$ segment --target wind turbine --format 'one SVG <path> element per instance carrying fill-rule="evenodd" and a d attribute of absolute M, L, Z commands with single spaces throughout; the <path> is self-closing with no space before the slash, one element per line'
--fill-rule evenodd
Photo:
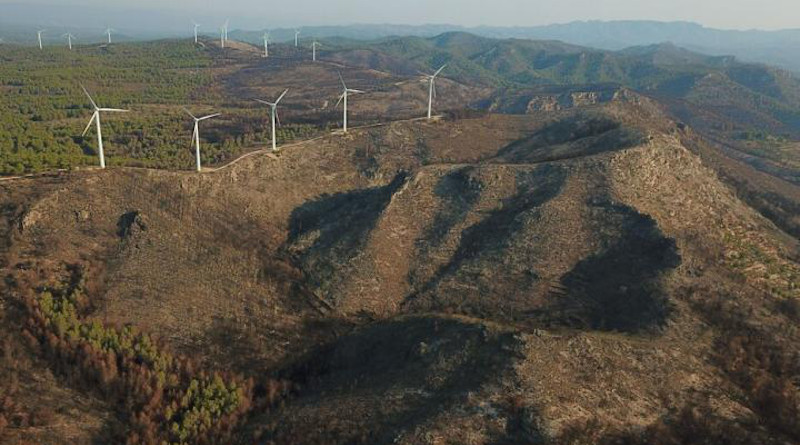
<path fill-rule="evenodd" d="M 96 124 L 96 128 L 98 143 L 98 152 L 100 159 L 100 165 L 102 169 L 106 168 L 103 147 L 103 142 L 101 128 L 100 116 L 101 112 L 128 112 L 129 110 L 106 108 L 99 108 L 86 89 L 82 86 L 83 91 L 89 99 L 94 109 L 94 113 L 82 135 L 85 136 L 89 130 L 93 122 Z"/>
<path fill-rule="evenodd" d="M 191 116 L 194 120 L 194 128 L 192 138 L 195 144 L 196 158 L 196 168 L 199 173 L 201 170 L 200 146 L 199 129 L 199 122 L 216 117 L 221 115 L 220 113 L 205 116 L 199 118 L 193 115 L 188 109 L 184 108 L 184 111 Z"/>
<path fill-rule="evenodd" d="M 317 47 L 321 45 L 315 40 L 314 40 L 312 44 L 312 59 L 315 63 L 317 59 Z"/>
<path fill-rule="evenodd" d="M 364 91 L 357 90 L 348 88 L 339 72 L 339 76 L 343 87 L 343 92 L 338 101 L 336 105 L 338 107 L 339 103 L 343 103 L 343 132 L 347 134 L 348 126 L 348 97 L 349 93 L 356 94 L 364 93 Z"/>
<path fill-rule="evenodd" d="M 275 102 L 269 102 L 258 99 L 255 99 L 256 101 L 266 105 L 270 106 L 271 124 L 272 150 L 274 153 L 277 149 L 276 142 L 276 119 L 279 121 L 277 114 L 277 107 L 279 103 L 288 92 L 290 90 L 286 89 L 278 98 Z"/>
<path fill-rule="evenodd" d="M 264 57 L 267 58 L 269 57 L 269 42 L 270 36 L 268 32 L 265 32 L 263 36 L 264 46 Z"/>
<path fill-rule="evenodd" d="M 197 24 L 199 23 L 193 21 L 194 31 L 194 43 L 197 44 L 198 42 L 198 29 L 200 28 L 200 24 Z"/>
<path fill-rule="evenodd" d="M 74 37 L 71 33 L 67 33 L 62 36 L 62 37 L 67 39 L 68 43 L 69 50 L 71 50 L 73 49 L 72 40 Z"/>
<path fill-rule="evenodd" d="M 432 75 L 427 74 L 423 74 L 424 78 L 429 81 L 429 96 L 427 118 L 429 121 L 432 117 L 432 105 L 433 99 L 436 95 L 435 84 L 435 80 L 438 75 L 445 69 L 447 65 L 445 65 L 440 68 Z"/>
<path fill-rule="evenodd" d="M 225 25 L 224 25 L 220 27 L 220 40 L 221 48 L 224 49 L 225 47 Z"/>
<path fill-rule="evenodd" d="M 295 29 L 295 47 L 298 47 L 299 42 L 298 38 L 301 33 L 300 29 Z"/>
<path fill-rule="evenodd" d="M 115 30 L 109 27 L 106 28 L 105 33 L 107 36 L 107 40 L 108 44 L 111 44 L 112 42 L 112 32 L 115 32 Z"/>
<path fill-rule="evenodd" d="M 38 30 L 37 33 L 38 44 L 41 51 L 43 49 L 42 38 L 42 34 L 46 31 L 44 30 Z"/>

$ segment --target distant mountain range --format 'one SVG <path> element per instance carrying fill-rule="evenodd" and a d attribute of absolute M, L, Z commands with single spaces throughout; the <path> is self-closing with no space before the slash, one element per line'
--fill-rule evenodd
<path fill-rule="evenodd" d="M 482 85 L 504 91 L 529 89 L 535 92 L 552 87 L 582 87 L 607 84 L 620 85 L 669 101 L 684 101 L 748 128 L 768 129 L 777 133 L 800 134 L 800 79 L 784 70 L 760 64 L 744 63 L 731 56 L 712 56 L 699 54 L 671 44 L 660 44 L 632 47 L 619 51 L 601 50 L 555 41 L 487 38 L 463 32 L 451 32 L 432 37 L 405 37 L 389 38 L 367 43 L 348 41 L 331 42 L 326 49 L 324 58 L 349 65 L 412 76 L 420 70 L 430 70 L 447 63 L 446 77 L 468 84 Z"/>
<path fill-rule="evenodd" d="M 590 21 L 527 27 L 466 27 L 445 24 L 423 25 L 359 24 L 341 26 L 318 26 L 302 28 L 304 38 L 326 38 L 339 37 L 347 39 L 370 40 L 396 36 L 432 37 L 446 32 L 461 31 L 486 37 L 543 40 L 558 40 L 567 43 L 609 50 L 617 50 L 634 46 L 644 46 L 670 42 L 678 46 L 708 55 L 732 55 L 744 61 L 768 64 L 800 72 L 800 29 L 773 31 L 750 30 L 746 31 L 720 30 L 686 22 L 628 21 Z M 201 32 L 208 34 L 217 33 L 220 18 L 200 15 L 189 17 L 183 12 L 166 10 L 156 13 L 143 9 L 123 9 L 110 6 L 92 9 L 92 14 L 86 15 L 84 9 L 63 5 L 39 5 L 20 2 L 0 5 L 0 37 L 7 41 L 32 44 L 35 37 L 34 28 L 46 28 L 51 31 L 45 38 L 54 44 L 62 31 L 81 32 L 84 42 L 101 40 L 104 27 L 108 25 L 115 28 L 128 39 L 149 39 L 191 34 L 191 19 L 198 20 L 202 25 Z M 263 23 L 270 23 L 265 17 L 237 17 L 231 16 L 231 38 L 254 30 L 262 33 Z M 275 40 L 287 41 L 294 38 L 294 29 L 272 27 L 272 35 Z"/>
<path fill-rule="evenodd" d="M 461 31 L 485 37 L 542 40 L 556 40 L 571 44 L 609 50 L 618 50 L 630 47 L 668 43 L 708 55 L 723 56 L 734 56 L 744 61 L 768 64 L 795 71 L 800 71 L 800 29 L 773 31 L 738 31 L 707 28 L 698 24 L 685 22 L 630 21 L 614 21 L 608 22 L 593 21 L 532 27 L 478 27 L 470 28 L 447 25 L 404 26 L 400 25 L 359 25 L 303 28 L 303 36 L 320 38 L 339 37 L 352 39 L 369 40 L 394 36 L 409 36 L 432 37 L 446 32 Z M 293 38 L 294 29 L 279 29 L 273 31 L 273 36 L 281 40 Z"/>

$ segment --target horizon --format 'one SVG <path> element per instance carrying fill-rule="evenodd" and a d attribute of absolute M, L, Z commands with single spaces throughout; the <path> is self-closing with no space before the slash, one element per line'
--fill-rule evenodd
<path fill-rule="evenodd" d="M 173 32 L 187 26 L 179 21 L 189 23 L 193 20 L 202 20 L 210 23 L 223 17 L 231 18 L 231 29 L 243 30 L 292 27 L 338 27 L 376 25 L 421 27 L 428 26 L 454 26 L 466 28 L 531 28 L 560 26 L 578 23 L 618 23 L 622 22 L 679 23 L 698 25 L 708 29 L 727 31 L 780 31 L 800 29 L 800 25 L 790 18 L 800 12 L 800 7 L 785 0 L 765 0 L 756 8 L 744 1 L 719 3 L 726 12 L 720 15 L 719 8 L 709 8 L 709 2 L 685 8 L 673 3 L 668 7 L 641 9 L 642 5 L 631 0 L 601 0 L 603 6 L 598 8 L 595 1 L 585 0 L 548 8 L 544 15 L 537 9 L 541 1 L 521 4 L 521 0 L 496 0 L 494 9 L 488 12 L 474 0 L 458 3 L 459 15 L 454 16 L 448 5 L 456 0 L 444 0 L 434 5 L 416 5 L 424 0 L 412 0 L 399 9 L 390 4 L 370 3 L 365 5 L 366 0 L 342 0 L 336 9 L 312 0 L 299 0 L 277 12 L 259 3 L 249 4 L 252 0 L 230 0 L 228 9 L 222 10 L 208 4 L 204 6 L 191 5 L 191 12 L 186 12 L 180 7 L 188 0 L 174 0 L 166 7 L 150 2 L 132 2 L 120 0 L 113 4 L 96 0 L 69 1 L 56 4 L 50 1 L 21 2 L 17 0 L 0 0 L 0 25 L 39 25 L 49 22 L 69 21 L 80 22 L 79 27 L 89 27 L 88 22 L 124 21 L 115 14 L 125 15 L 126 26 Z M 424 7 L 426 11 L 424 18 L 415 12 Z M 84 12 L 88 7 L 93 10 L 89 17 Z M 308 9 L 318 12 L 309 17 Z M 782 9 L 782 14 L 768 13 Z M 586 13 L 600 9 L 603 13 Z M 690 0 L 679 0 L 688 5 Z"/>

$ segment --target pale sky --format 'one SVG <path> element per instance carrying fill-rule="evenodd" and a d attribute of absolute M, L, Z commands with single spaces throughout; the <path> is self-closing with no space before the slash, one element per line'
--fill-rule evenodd
<path fill-rule="evenodd" d="M 66 5 L 101 5 L 105 8 L 120 7 L 135 9 L 186 11 L 187 15 L 202 15 L 213 14 L 224 8 L 226 14 L 232 17 L 263 17 L 278 26 L 309 25 L 331 25 L 361 23 L 424 24 L 436 23 L 461 25 L 528 26 L 584 20 L 645 19 L 663 21 L 692 21 L 711 27 L 729 29 L 767 29 L 800 28 L 800 0 L 473 0 L 220 0 L 208 1 L 186 0 L 0 0 L 0 20 L 3 4 L 24 3 L 28 5 L 39 3 Z"/>

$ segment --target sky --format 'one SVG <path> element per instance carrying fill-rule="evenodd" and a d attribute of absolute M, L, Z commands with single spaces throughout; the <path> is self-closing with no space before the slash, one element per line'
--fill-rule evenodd
<path fill-rule="evenodd" d="M 0 0 L 0 22 L 4 19 L 1 6 L 12 4 L 56 4 L 62 6 L 88 6 L 87 14 L 92 14 L 92 8 L 150 10 L 197 16 L 214 16 L 224 14 L 250 22 L 257 18 L 274 26 L 342 25 L 360 23 L 425 24 L 449 24 L 469 26 L 530 26 L 569 22 L 579 20 L 608 20 L 641 19 L 664 21 L 693 21 L 709 27 L 728 29 L 767 29 L 800 28 L 800 0 L 282 0 L 218 0 L 212 1 L 182 0 Z"/>

